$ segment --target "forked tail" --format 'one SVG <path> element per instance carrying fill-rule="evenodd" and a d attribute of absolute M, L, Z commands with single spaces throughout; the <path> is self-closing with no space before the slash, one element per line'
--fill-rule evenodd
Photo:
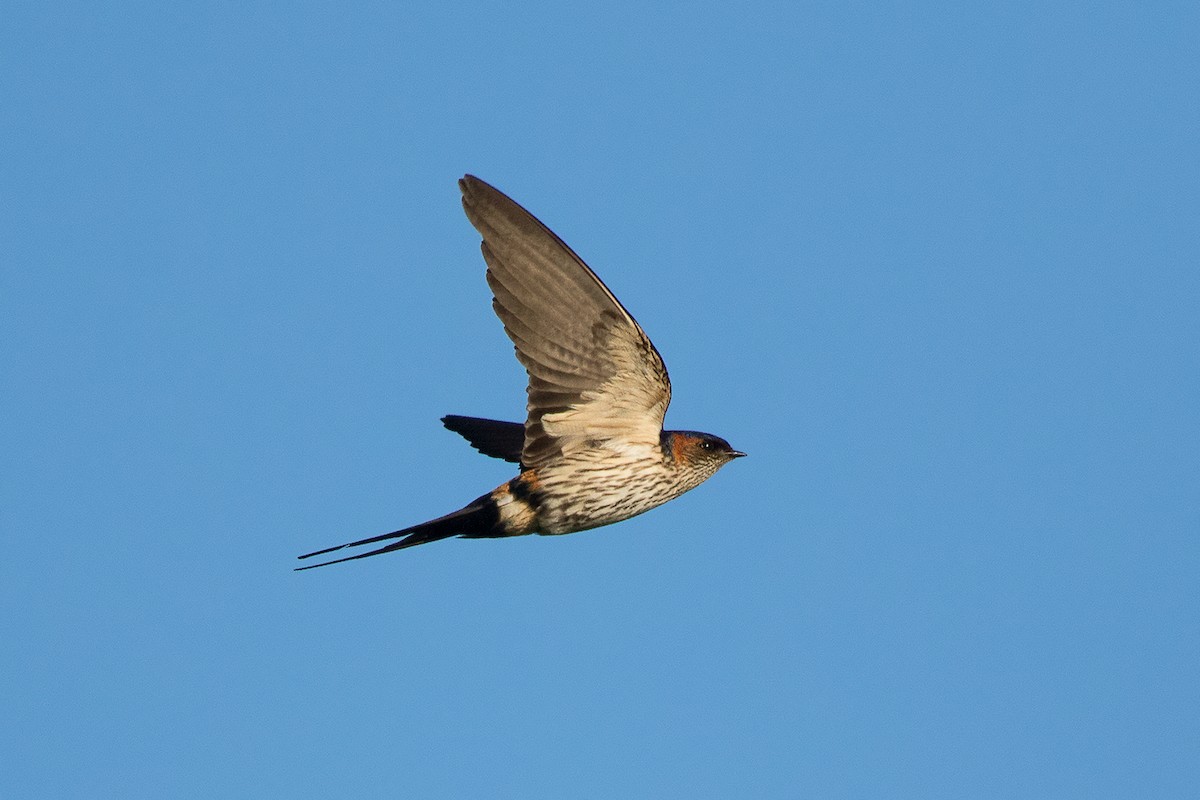
<path fill-rule="evenodd" d="M 319 563 L 300 567 L 295 570 L 300 571 L 356 559 L 364 558 L 460 535 L 482 538 L 505 535 L 500 527 L 497 507 L 490 495 L 484 495 L 465 507 L 448 515 L 408 528 L 316 551 L 299 556 L 301 560 L 337 551 L 345 548 L 362 546 L 392 539 L 400 540 L 374 550 Z"/>

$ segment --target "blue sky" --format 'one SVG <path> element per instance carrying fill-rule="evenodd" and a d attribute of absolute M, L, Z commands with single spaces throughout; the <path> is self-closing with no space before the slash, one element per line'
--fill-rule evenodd
<path fill-rule="evenodd" d="M 1200 543 L 1200 278 L 1199 15 L 1193 3 L 800 3 L 684 6 L 527 4 L 66 4 L 17 2 L 0 28 L 0 184 L 0 522 L 7 551 L 0 568 L 0 795 L 7 797 L 577 797 L 1070 798 L 1187 796 L 1200 780 Z M 524 377 L 490 308 L 476 234 L 461 214 L 455 180 L 466 171 L 484 177 L 530 208 L 585 257 L 654 338 L 675 383 L 668 426 L 715 432 L 750 454 L 683 499 L 621 525 L 572 536 L 447 542 L 313 572 L 292 573 L 296 554 L 448 513 L 512 475 L 440 427 L 443 413 L 521 418 Z"/>

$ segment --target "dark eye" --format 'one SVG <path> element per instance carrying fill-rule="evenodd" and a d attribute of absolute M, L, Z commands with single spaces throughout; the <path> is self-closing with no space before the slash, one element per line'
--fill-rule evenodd
<path fill-rule="evenodd" d="M 711 451 L 715 449 L 715 444 L 711 441 L 705 440 L 700 443 L 701 449 L 707 451 Z"/>

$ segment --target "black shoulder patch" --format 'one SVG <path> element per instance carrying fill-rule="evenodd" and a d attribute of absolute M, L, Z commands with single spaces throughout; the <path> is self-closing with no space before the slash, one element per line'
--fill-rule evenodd
<path fill-rule="evenodd" d="M 672 452 L 674 432 L 665 430 L 660 433 L 660 445 L 664 459 L 671 460 L 673 456 Z"/>

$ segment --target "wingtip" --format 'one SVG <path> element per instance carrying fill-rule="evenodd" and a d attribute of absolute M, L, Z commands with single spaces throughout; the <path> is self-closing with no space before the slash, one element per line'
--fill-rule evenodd
<path fill-rule="evenodd" d="M 488 184 L 472 174 L 468 173 L 458 180 L 458 185 L 461 191 L 465 196 L 471 193 L 476 189 L 482 186 L 486 187 Z"/>
<path fill-rule="evenodd" d="M 472 174 L 466 173 L 458 182 L 464 206 L 469 206 L 479 204 L 493 204 L 507 202 L 520 208 L 514 201 L 494 186 Z"/>

